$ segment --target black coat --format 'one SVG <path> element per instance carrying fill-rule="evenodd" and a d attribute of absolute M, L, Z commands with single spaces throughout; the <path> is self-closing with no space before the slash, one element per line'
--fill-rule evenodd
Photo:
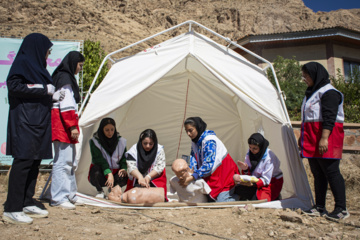
<path fill-rule="evenodd" d="M 47 92 L 47 88 L 45 84 L 38 84 L 37 86 L 42 88 L 32 88 L 28 86 L 29 82 L 18 76 L 14 76 L 7 80 L 8 95 L 10 108 L 9 113 L 7 133 L 6 155 L 11 155 L 15 158 L 24 159 L 52 159 L 51 123 L 51 111 L 52 101 Z"/>

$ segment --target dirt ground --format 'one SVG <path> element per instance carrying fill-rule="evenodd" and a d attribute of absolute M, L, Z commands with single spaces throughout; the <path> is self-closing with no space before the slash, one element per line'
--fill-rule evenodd
<path fill-rule="evenodd" d="M 241 208 L 237 207 L 218 209 L 195 208 L 164 210 L 139 210 L 104 208 L 89 206 L 77 206 L 76 210 L 63 210 L 57 207 L 52 207 L 46 202 L 40 202 L 49 212 L 49 218 L 35 219 L 32 225 L 14 225 L 0 222 L 1 239 L 55 239 L 59 240 L 72 239 L 164 239 L 288 239 L 360 239 L 360 188 L 358 184 L 360 180 L 360 155 L 345 154 L 341 164 L 341 168 L 346 184 L 348 210 L 351 214 L 350 218 L 340 222 L 333 222 L 321 217 L 310 217 L 302 215 L 299 210 L 281 209 L 254 209 L 252 205 Z M 6 197 L 7 183 L 6 174 L 0 176 L 0 202 L 4 202 Z M 40 195 L 49 173 L 40 175 L 37 187 L 36 198 Z M 331 212 L 334 204 L 332 195 L 330 190 L 327 199 L 327 207 Z M 303 162 L 308 173 L 307 160 Z M 308 174 L 310 183 L 312 181 L 311 175 Z M 0 212 L 2 216 L 2 207 Z"/>

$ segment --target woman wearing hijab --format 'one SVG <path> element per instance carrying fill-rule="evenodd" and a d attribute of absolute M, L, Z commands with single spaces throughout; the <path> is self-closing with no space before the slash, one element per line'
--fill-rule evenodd
<path fill-rule="evenodd" d="M 116 130 L 116 126 L 115 121 L 111 118 L 105 118 L 101 120 L 98 130 L 94 133 L 93 137 L 90 141 L 90 147 L 92 158 L 92 162 L 89 173 L 89 180 L 92 185 L 96 187 L 98 194 L 95 196 L 99 198 L 104 198 L 104 193 L 102 187 L 107 186 L 108 188 L 112 188 L 118 185 L 121 187 L 127 184 L 128 177 L 127 176 L 127 167 L 125 155 L 126 150 L 126 139 L 120 136 L 120 135 Z"/>
<path fill-rule="evenodd" d="M 52 44 L 46 36 L 36 33 L 32 33 L 24 38 L 7 78 L 8 97 L 10 106 L 9 111 L 7 134 L 6 154 L 11 155 L 14 159 L 10 172 L 7 199 L 4 206 L 3 220 L 17 224 L 30 224 L 34 220 L 26 214 L 35 217 L 46 217 L 49 212 L 36 207 L 32 197 L 33 197 L 41 159 L 52 159 L 51 134 L 51 107 L 52 101 L 51 96 L 54 92 L 54 88 L 51 77 L 46 68 L 46 60 L 50 53 Z"/>
<path fill-rule="evenodd" d="M 343 103 L 343 94 L 333 87 L 330 83 L 328 72 L 321 64 L 314 62 L 306 63 L 302 68 L 302 77 L 308 87 L 306 90 L 304 99 L 302 105 L 302 118 L 301 135 L 298 141 L 302 157 L 308 158 L 311 171 L 314 177 L 315 194 L 316 204 L 309 210 L 303 213 L 315 216 L 320 216 L 324 215 L 330 218 L 337 219 L 343 219 L 350 216 L 347 210 L 346 205 L 345 184 L 339 168 L 340 161 L 342 154 L 344 134 L 343 127 L 344 118 Z M 328 214 L 325 207 L 327 187 L 329 182 L 335 201 L 335 206 L 334 211 Z"/>
<path fill-rule="evenodd" d="M 76 162 L 75 161 L 75 145 L 78 141 L 79 132 L 77 106 L 80 101 L 80 96 L 79 89 L 75 77 L 81 70 L 85 59 L 83 55 L 76 51 L 70 51 L 64 58 L 59 66 L 55 70 L 52 76 L 56 89 L 56 93 L 63 92 L 65 95 L 64 99 L 60 102 L 54 102 L 52 109 L 52 138 L 55 153 L 52 172 L 51 195 L 51 206 L 59 206 L 65 209 L 75 209 L 75 202 L 77 206 L 83 203 L 76 197 L 77 187 L 75 177 Z"/>
<path fill-rule="evenodd" d="M 191 117 L 186 119 L 184 123 L 185 131 L 192 141 L 190 160 L 190 167 L 193 171 L 192 175 L 180 182 L 181 185 L 186 186 L 191 182 L 200 178 L 203 178 L 210 187 L 211 191 L 209 195 L 209 201 L 225 202 L 238 200 L 238 195 L 234 194 L 234 186 L 233 175 L 239 172 L 235 163 L 227 151 L 226 147 L 216 135 L 214 131 L 206 130 L 207 124 L 199 117 Z"/>
<path fill-rule="evenodd" d="M 240 200 L 260 200 L 265 199 L 268 201 L 272 201 L 278 199 L 283 185 L 283 175 L 280 169 L 280 162 L 276 155 L 268 148 L 269 142 L 259 133 L 253 133 L 248 140 L 249 148 L 248 152 L 245 158 L 245 162 L 238 161 L 238 165 L 241 170 L 241 176 L 237 174 L 233 177 L 235 182 L 240 183 L 236 188 L 235 192 L 240 196 Z M 250 178 L 243 177 L 244 175 L 251 176 Z"/>
<path fill-rule="evenodd" d="M 166 166 L 165 155 L 164 149 L 162 145 L 158 144 L 157 136 L 154 130 L 150 129 L 146 129 L 140 134 L 138 142 L 131 147 L 129 151 L 124 155 L 126 156 L 127 168 L 129 178 L 126 190 L 127 191 L 134 187 L 159 187 L 164 188 L 165 199 L 167 199 L 167 190 L 166 183 L 167 183 L 165 167 Z"/>

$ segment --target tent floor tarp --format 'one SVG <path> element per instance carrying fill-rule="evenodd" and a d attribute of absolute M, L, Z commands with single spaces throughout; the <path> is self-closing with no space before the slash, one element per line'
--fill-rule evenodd
<path fill-rule="evenodd" d="M 147 203 L 141 204 L 135 204 L 121 203 L 109 200 L 92 197 L 81 193 L 77 193 L 77 195 L 85 204 L 102 207 L 124 208 L 133 209 L 163 209 L 186 208 L 224 208 L 238 206 L 244 206 L 248 204 L 252 204 L 255 206 L 258 204 L 267 202 L 264 200 L 244 201 L 228 202 L 223 202 L 201 203 L 196 203 L 174 202 L 175 201 L 170 202 L 156 203 L 151 204 Z"/>
<path fill-rule="evenodd" d="M 251 204 L 256 208 L 273 208 L 275 209 L 294 208 L 293 206 L 297 204 L 297 200 L 295 198 L 291 198 L 269 202 L 265 200 L 242 201 L 230 202 L 199 203 L 170 202 L 165 203 L 145 204 L 133 204 L 121 203 L 108 200 L 104 199 L 95 198 L 81 193 L 77 193 L 77 196 L 86 204 L 99 207 L 117 208 L 134 209 L 165 209 L 188 208 L 221 208 L 238 207 L 242 207 L 246 205 Z M 306 208 L 305 204 L 302 208 Z"/>

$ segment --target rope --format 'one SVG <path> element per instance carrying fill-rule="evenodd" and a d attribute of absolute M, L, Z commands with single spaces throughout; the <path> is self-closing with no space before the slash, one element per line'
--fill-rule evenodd
<path fill-rule="evenodd" d="M 228 238 L 205 232 L 195 230 L 185 226 L 172 222 L 164 220 L 161 220 L 147 215 L 142 213 L 136 212 L 130 212 L 128 213 L 121 213 L 119 214 L 126 215 L 141 215 L 145 217 L 149 218 L 155 221 L 165 223 L 171 224 L 177 226 L 181 228 L 183 228 L 189 231 L 195 232 L 199 234 L 211 236 L 220 239 L 230 240 L 234 240 L 235 239 Z M 105 209 L 104 210 L 113 212 L 115 212 L 109 209 Z"/>
<path fill-rule="evenodd" d="M 186 116 L 187 106 L 188 98 L 189 84 L 189 80 L 188 78 L 187 88 L 186 95 L 185 104 L 184 115 L 181 128 L 179 142 L 176 156 L 176 160 L 178 157 L 179 151 L 181 140 L 182 132 L 184 127 L 184 123 Z"/>

